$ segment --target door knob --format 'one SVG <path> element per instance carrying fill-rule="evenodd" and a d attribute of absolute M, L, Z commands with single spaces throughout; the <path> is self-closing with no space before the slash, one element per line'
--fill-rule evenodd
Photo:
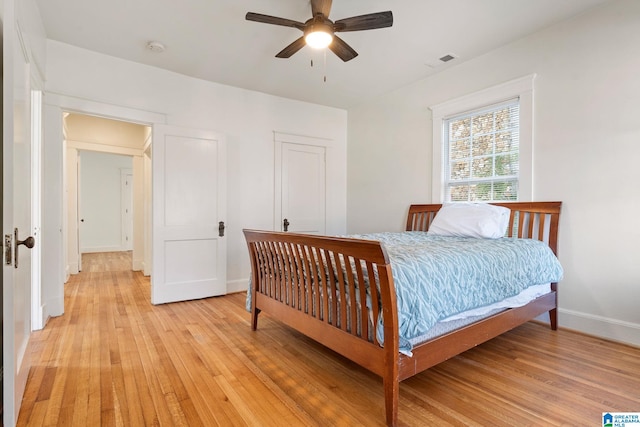
<path fill-rule="evenodd" d="M 20 245 L 23 245 L 30 249 L 35 246 L 35 240 L 33 236 L 30 236 L 23 240 L 18 239 L 18 232 L 19 234 L 18 228 L 15 228 L 14 231 L 15 246 L 14 267 L 18 269 L 18 249 Z"/>
<path fill-rule="evenodd" d="M 288 231 L 288 226 L 289 228 L 290 223 L 286 217 L 283 221 L 283 231 L 286 232 Z"/>
<path fill-rule="evenodd" d="M 226 229 L 224 221 L 220 221 L 219 223 L 219 227 L 218 229 L 219 233 L 219 237 L 224 237 L 225 227 Z"/>
<path fill-rule="evenodd" d="M 24 245 L 28 248 L 30 249 L 34 247 L 35 243 L 35 241 L 34 237 L 30 236 L 24 240 L 17 240 L 16 245 Z"/>

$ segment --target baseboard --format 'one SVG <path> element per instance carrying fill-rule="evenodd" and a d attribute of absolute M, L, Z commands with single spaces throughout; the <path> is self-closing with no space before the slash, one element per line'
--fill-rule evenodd
<path fill-rule="evenodd" d="M 56 298 L 49 299 L 47 303 L 43 304 L 43 309 L 42 313 L 43 319 L 43 325 L 45 325 L 51 317 L 56 317 L 60 316 L 64 314 L 64 297 Z"/>
<path fill-rule="evenodd" d="M 245 292 L 247 291 L 249 282 L 248 279 L 241 279 L 237 280 L 227 281 L 227 293 Z"/>
<path fill-rule="evenodd" d="M 32 325 L 32 331 L 37 330 L 42 330 L 46 324 L 48 317 L 44 316 L 47 311 L 47 307 L 46 303 L 36 308 L 36 312 L 32 318 L 36 319 Z"/>
<path fill-rule="evenodd" d="M 81 252 L 84 253 L 90 253 L 111 252 L 120 252 L 127 251 L 127 249 L 123 248 L 120 246 L 110 246 L 106 247 L 88 247 L 82 248 Z"/>
<path fill-rule="evenodd" d="M 144 269 L 144 261 L 139 259 L 135 259 L 132 261 L 132 265 L 133 271 L 143 271 Z"/>
<path fill-rule="evenodd" d="M 578 331 L 590 335 L 596 336 L 618 342 L 640 347 L 640 324 L 618 320 L 576 311 L 559 308 L 559 327 Z"/>
<path fill-rule="evenodd" d="M 74 275 L 79 273 L 79 263 L 75 262 L 74 263 L 70 263 L 67 268 L 67 274 Z"/>
<path fill-rule="evenodd" d="M 142 267 L 140 271 L 142 271 L 143 275 L 143 276 L 148 277 L 151 275 L 150 268 L 148 268 L 147 264 L 143 259 L 142 263 Z"/>

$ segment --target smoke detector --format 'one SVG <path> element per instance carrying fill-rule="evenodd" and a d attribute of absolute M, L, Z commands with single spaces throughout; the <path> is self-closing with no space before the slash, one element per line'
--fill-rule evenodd
<path fill-rule="evenodd" d="M 156 41 L 150 41 L 146 43 L 146 48 L 152 52 L 159 53 L 164 52 L 165 50 L 165 45 L 160 42 Z"/>

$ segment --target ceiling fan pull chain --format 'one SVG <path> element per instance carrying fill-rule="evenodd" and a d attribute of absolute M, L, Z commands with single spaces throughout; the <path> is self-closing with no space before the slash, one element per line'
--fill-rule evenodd
<path fill-rule="evenodd" d="M 327 50 L 325 47 L 324 52 L 324 73 L 323 80 L 325 84 L 327 80 L 326 74 L 327 64 L 327 59 L 326 61 L 327 55 Z"/>

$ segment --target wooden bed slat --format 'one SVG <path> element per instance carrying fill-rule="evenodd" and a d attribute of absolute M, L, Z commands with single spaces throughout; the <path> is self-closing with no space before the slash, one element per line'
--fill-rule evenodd
<path fill-rule="evenodd" d="M 379 280 L 377 283 L 374 279 L 371 286 L 370 284 L 371 299 L 373 319 L 378 319 L 380 314 L 380 300 L 378 294 Z M 374 269 L 374 265 L 370 262 L 367 261 L 367 273 L 369 278 L 375 278 Z M 375 325 L 372 332 L 374 340 L 374 343 L 378 345 L 380 344 L 375 333 Z"/>
<path fill-rule="evenodd" d="M 552 283 L 550 292 L 522 307 L 509 309 L 460 329 L 414 346 L 412 358 L 399 353 L 397 304 L 391 267 L 386 252 L 379 242 L 356 239 L 249 230 L 244 230 L 251 260 L 251 323 L 253 331 L 257 329 L 258 314 L 263 310 L 277 319 L 382 377 L 385 397 L 385 416 L 388 426 L 397 424 L 399 382 L 542 314 L 548 311 L 552 330 L 557 329 L 557 283 Z M 502 202 L 494 204 L 508 207 L 511 211 L 507 235 L 543 240 L 557 256 L 559 216 L 562 202 Z M 427 231 L 442 204 L 410 205 L 406 231 Z M 384 318 L 384 348 L 378 343 L 375 327 L 380 316 Z M 367 285 L 364 277 L 369 278 L 370 310 L 367 309 Z"/>
<path fill-rule="evenodd" d="M 369 336 L 369 323 L 366 319 L 367 312 L 366 303 L 366 287 L 359 287 L 360 304 L 358 304 L 358 318 L 356 324 L 356 328 L 360 329 L 361 335 L 366 337 Z M 362 261 L 357 259 L 356 264 L 357 279 L 358 283 L 364 283 L 365 281 L 362 268 Z"/>
<path fill-rule="evenodd" d="M 514 228 L 515 216 L 514 214 L 510 215 L 508 228 L 507 232 L 507 236 L 509 237 L 513 237 Z"/>
<path fill-rule="evenodd" d="M 518 224 L 517 229 L 516 236 L 520 238 L 523 238 L 524 234 L 524 230 L 525 216 L 527 216 L 520 212 L 518 212 Z"/>
<path fill-rule="evenodd" d="M 327 323 L 337 326 L 336 324 L 337 314 L 336 286 L 335 281 L 335 277 L 331 263 L 327 262 L 328 275 L 328 279 L 329 289 L 327 293 L 326 304 L 331 306 L 330 319 L 332 320 L 327 319 Z M 329 260 L 330 258 L 328 251 L 325 249 L 321 249 L 325 260 Z"/>
<path fill-rule="evenodd" d="M 542 214 L 540 215 L 539 216 L 539 220 L 538 235 L 536 238 L 539 240 L 544 240 L 545 226 L 545 221 L 547 216 L 546 214 Z"/>

